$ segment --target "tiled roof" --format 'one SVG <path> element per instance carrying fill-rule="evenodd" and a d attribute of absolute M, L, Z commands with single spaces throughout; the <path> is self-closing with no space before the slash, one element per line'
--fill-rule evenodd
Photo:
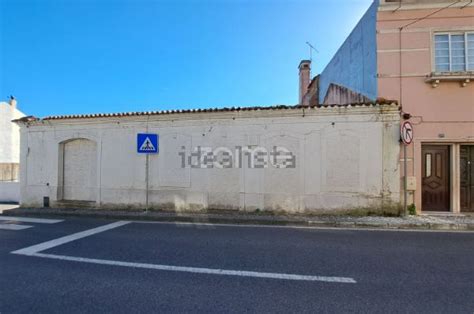
<path fill-rule="evenodd" d="M 278 110 L 301 109 L 333 108 L 342 107 L 374 107 L 382 105 L 387 105 L 398 106 L 396 101 L 381 100 L 374 103 L 353 104 L 335 105 L 304 106 L 296 105 L 257 106 L 251 107 L 231 107 L 217 108 L 195 109 L 169 110 L 154 111 L 134 112 L 110 113 L 83 114 L 73 115 L 59 115 L 49 116 L 39 119 L 31 116 L 16 120 L 23 122 L 28 122 L 40 120 L 53 120 L 76 119 L 87 119 L 98 118 L 119 117 L 142 116 L 181 114 L 198 113 L 232 112 L 247 111 L 271 111 Z"/>

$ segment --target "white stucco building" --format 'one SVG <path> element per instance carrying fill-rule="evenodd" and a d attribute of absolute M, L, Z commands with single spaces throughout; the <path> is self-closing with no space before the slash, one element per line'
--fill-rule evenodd
<path fill-rule="evenodd" d="M 19 119 L 25 115 L 17 109 L 16 101 L 13 97 L 9 103 L 5 102 L 0 102 L 0 202 L 17 202 L 19 199 L 19 185 L 18 181 L 19 173 L 20 149 L 20 129 L 18 125 L 12 122 L 12 120 Z"/>
<path fill-rule="evenodd" d="M 399 150 L 399 108 L 395 103 L 313 108 L 294 106 L 239 108 L 46 117 L 42 119 L 26 118 L 17 121 L 21 128 L 21 207 L 41 207 L 45 198 L 49 199 L 51 206 L 83 206 L 120 209 L 135 208 L 149 208 L 179 210 L 224 209 L 253 211 L 260 210 L 295 212 L 320 212 L 364 208 L 377 211 L 398 209 L 400 195 L 398 162 Z M 137 137 L 138 133 L 157 134 L 159 138 L 159 154 L 137 154 Z"/>

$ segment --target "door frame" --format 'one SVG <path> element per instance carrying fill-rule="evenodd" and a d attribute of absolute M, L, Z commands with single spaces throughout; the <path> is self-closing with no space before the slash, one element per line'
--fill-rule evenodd
<path fill-rule="evenodd" d="M 457 159 L 458 166 L 457 164 L 458 172 L 457 181 L 458 187 L 457 191 L 458 191 L 457 199 L 458 203 L 457 205 L 457 209 L 456 213 L 465 213 L 469 214 L 473 212 L 462 212 L 461 209 L 461 188 L 460 183 L 461 179 L 460 166 L 460 150 L 461 146 L 473 146 L 474 148 L 474 142 L 470 142 L 464 143 L 466 142 L 461 142 L 456 144 L 458 153 L 457 155 L 458 161 Z"/>

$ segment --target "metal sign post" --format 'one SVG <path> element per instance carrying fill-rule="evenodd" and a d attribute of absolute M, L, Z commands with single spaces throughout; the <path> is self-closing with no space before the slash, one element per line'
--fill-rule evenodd
<path fill-rule="evenodd" d="M 404 206 L 404 215 L 407 215 L 407 200 L 408 196 L 407 185 L 407 146 L 406 144 L 402 146 L 405 148 L 403 149 L 404 153 Z"/>
<path fill-rule="evenodd" d="M 145 175 L 146 186 L 145 205 L 145 210 L 148 211 L 149 207 L 149 154 L 155 154 L 159 153 L 159 138 L 157 134 L 141 133 L 143 134 L 137 134 L 137 153 L 142 154 L 146 154 Z"/>
<path fill-rule="evenodd" d="M 407 146 L 411 144 L 413 140 L 413 127 L 411 123 L 408 121 L 406 121 L 402 124 L 401 129 L 401 141 L 403 142 L 404 168 L 404 215 L 408 214 L 407 213 L 407 201 L 408 195 L 407 186 L 408 185 L 407 178 Z"/>
<path fill-rule="evenodd" d="M 149 207 L 149 154 L 146 154 L 146 167 L 145 171 L 146 183 L 146 191 L 145 210 L 148 211 Z"/>

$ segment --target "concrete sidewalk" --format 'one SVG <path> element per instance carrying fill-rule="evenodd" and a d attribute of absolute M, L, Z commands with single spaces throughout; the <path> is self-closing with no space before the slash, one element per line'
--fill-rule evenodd
<path fill-rule="evenodd" d="M 343 228 L 415 229 L 428 230 L 455 230 L 474 231 L 474 215 L 439 215 L 426 215 L 399 217 L 391 217 L 369 216 L 359 217 L 335 215 L 318 216 L 297 214 L 293 215 L 271 215 L 263 213 L 249 213 L 230 211 L 211 211 L 203 213 L 187 213 L 156 211 L 123 211 L 79 209 L 55 209 L 45 208 L 33 209 L 9 208 L 3 211 L 3 215 L 12 216 L 44 216 L 83 217 L 135 220 L 166 221 L 206 223 L 249 224 L 278 225 L 286 225 Z"/>

